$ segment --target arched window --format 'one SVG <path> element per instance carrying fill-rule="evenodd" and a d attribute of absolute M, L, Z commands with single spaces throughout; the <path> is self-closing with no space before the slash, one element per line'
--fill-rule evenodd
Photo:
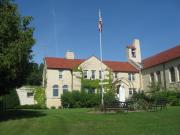
<path fill-rule="evenodd" d="M 178 76 L 179 80 L 177 81 L 180 81 L 180 63 L 177 68 L 178 70 Z"/>
<path fill-rule="evenodd" d="M 63 85 L 63 93 L 68 92 L 68 85 Z"/>
<path fill-rule="evenodd" d="M 172 67 L 169 69 L 170 75 L 170 82 L 175 82 L 175 71 L 174 67 Z"/>
<path fill-rule="evenodd" d="M 156 73 L 157 78 L 157 82 L 160 83 L 161 83 L 161 73 L 162 72 L 158 71 Z"/>
<path fill-rule="evenodd" d="M 53 96 L 57 97 L 59 94 L 58 95 L 59 91 L 58 93 L 59 89 L 58 91 L 58 85 L 53 85 Z"/>
<path fill-rule="evenodd" d="M 154 77 L 154 73 L 150 73 L 150 82 L 153 83 L 154 83 L 154 79 L 155 81 Z"/>

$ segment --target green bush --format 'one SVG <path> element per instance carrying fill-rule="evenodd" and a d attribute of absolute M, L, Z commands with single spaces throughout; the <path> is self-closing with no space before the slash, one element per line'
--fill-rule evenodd
<path fill-rule="evenodd" d="M 110 91 L 106 91 L 108 92 L 104 94 L 104 103 L 107 104 L 112 104 L 117 101 L 116 97 L 114 92 Z"/>
<path fill-rule="evenodd" d="M 76 91 L 71 91 L 73 92 L 68 92 L 64 93 L 61 97 L 62 104 L 64 108 L 86 108 L 93 107 L 99 105 L 100 101 L 100 95 L 98 94 L 92 94 L 84 92 Z"/>
<path fill-rule="evenodd" d="M 51 106 L 51 109 L 56 109 L 56 107 L 55 106 Z"/>
<path fill-rule="evenodd" d="M 162 87 L 160 83 L 153 83 L 148 87 L 150 88 L 148 93 L 149 93 L 150 96 L 154 102 L 159 102 L 157 101 L 162 100 L 164 101 L 170 105 L 175 106 L 180 105 L 180 89 L 178 88 L 173 87 L 168 89 L 169 90 L 166 90 Z"/>
<path fill-rule="evenodd" d="M 180 93 L 180 92 L 174 91 L 168 91 L 167 94 L 167 103 L 168 103 L 173 106 L 177 106 L 180 105 L 180 95 L 179 97 Z"/>
<path fill-rule="evenodd" d="M 11 90 L 9 94 L 1 96 L 0 99 L 0 108 L 1 106 L 0 110 L 8 109 L 12 109 L 20 105 L 19 97 L 18 96 L 16 90 Z"/>
<path fill-rule="evenodd" d="M 180 105 L 180 92 L 178 91 L 166 90 L 168 91 L 162 90 L 160 91 L 154 91 L 154 92 L 149 94 L 149 93 L 147 94 L 143 92 L 139 92 L 135 94 L 129 99 L 127 100 L 131 103 L 130 104 L 129 108 L 132 110 L 146 110 L 150 107 L 151 107 L 152 104 L 157 104 L 163 101 L 172 106 L 176 106 Z"/>
<path fill-rule="evenodd" d="M 132 95 L 132 97 L 128 99 L 128 101 L 130 105 L 129 106 L 130 110 L 147 110 L 150 105 L 153 101 L 152 98 L 151 98 L 148 96 L 142 91 L 138 92 Z"/>
<path fill-rule="evenodd" d="M 34 92 L 34 100 L 37 101 L 37 104 L 43 107 L 44 105 L 45 107 L 45 90 L 41 87 L 35 87 Z"/>
<path fill-rule="evenodd" d="M 34 104 L 36 105 L 24 105 L 18 106 L 14 109 L 48 109 L 44 106 L 42 106 L 38 104 Z"/>
<path fill-rule="evenodd" d="M 168 104 L 173 106 L 177 106 L 180 105 L 180 95 L 179 97 L 180 93 L 180 92 L 176 91 L 162 91 L 152 94 L 152 99 L 156 102 L 160 101 L 158 100 L 163 100 L 164 101 Z"/>

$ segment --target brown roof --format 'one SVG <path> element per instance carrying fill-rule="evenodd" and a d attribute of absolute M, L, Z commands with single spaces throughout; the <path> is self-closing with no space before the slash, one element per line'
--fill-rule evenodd
<path fill-rule="evenodd" d="M 131 45 L 127 46 L 127 48 L 132 49 L 136 49 L 134 45 Z"/>
<path fill-rule="evenodd" d="M 104 65 L 105 64 L 115 72 L 121 71 L 122 72 L 138 72 L 138 70 L 128 62 L 123 62 L 109 61 L 103 61 Z"/>
<path fill-rule="evenodd" d="M 84 60 L 80 59 L 73 59 L 75 60 L 71 59 L 59 58 L 49 57 L 45 57 L 45 61 L 47 66 L 47 68 L 56 69 L 72 69 L 76 67 L 81 64 Z"/>
<path fill-rule="evenodd" d="M 72 59 L 58 58 L 50 57 L 46 57 L 45 60 L 47 67 L 47 68 L 54 69 L 71 69 L 71 70 L 76 67 L 80 65 L 81 63 L 85 61 L 85 59 L 76 59 L 70 60 Z M 133 66 L 129 63 L 128 62 L 124 62 L 108 61 L 103 61 L 103 63 L 113 70 L 115 72 L 138 72 L 138 70 Z"/>
<path fill-rule="evenodd" d="M 143 68 L 149 68 L 156 65 L 164 63 L 177 58 L 180 58 L 180 45 L 179 45 L 175 47 L 162 52 L 155 55 L 147 58 L 143 60 Z"/>

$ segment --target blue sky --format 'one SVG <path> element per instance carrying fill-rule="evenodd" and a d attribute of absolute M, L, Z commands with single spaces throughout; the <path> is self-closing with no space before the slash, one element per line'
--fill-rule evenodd
<path fill-rule="evenodd" d="M 33 48 L 34 61 L 39 63 L 43 62 L 43 57 L 45 56 L 64 57 L 66 51 L 68 50 L 75 51 L 75 58 L 87 58 L 93 55 L 99 57 L 99 33 L 97 28 L 98 16 L 98 9 L 101 9 L 103 20 L 103 33 L 102 37 L 103 55 L 103 59 L 107 60 L 126 61 L 126 46 L 131 44 L 134 38 L 140 39 L 142 53 L 142 57 L 145 58 L 164 50 L 180 44 L 180 0 L 16 0 L 21 14 L 24 16 L 29 15 L 35 17 L 31 25 L 35 27 L 35 31 L 34 36 L 36 40 L 36 43 Z"/>

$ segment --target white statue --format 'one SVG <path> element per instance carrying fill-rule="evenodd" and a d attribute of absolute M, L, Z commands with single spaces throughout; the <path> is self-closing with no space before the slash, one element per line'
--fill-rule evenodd
<path fill-rule="evenodd" d="M 124 84 L 122 82 L 119 88 L 119 101 L 124 102 L 125 102 L 125 91 Z"/>

